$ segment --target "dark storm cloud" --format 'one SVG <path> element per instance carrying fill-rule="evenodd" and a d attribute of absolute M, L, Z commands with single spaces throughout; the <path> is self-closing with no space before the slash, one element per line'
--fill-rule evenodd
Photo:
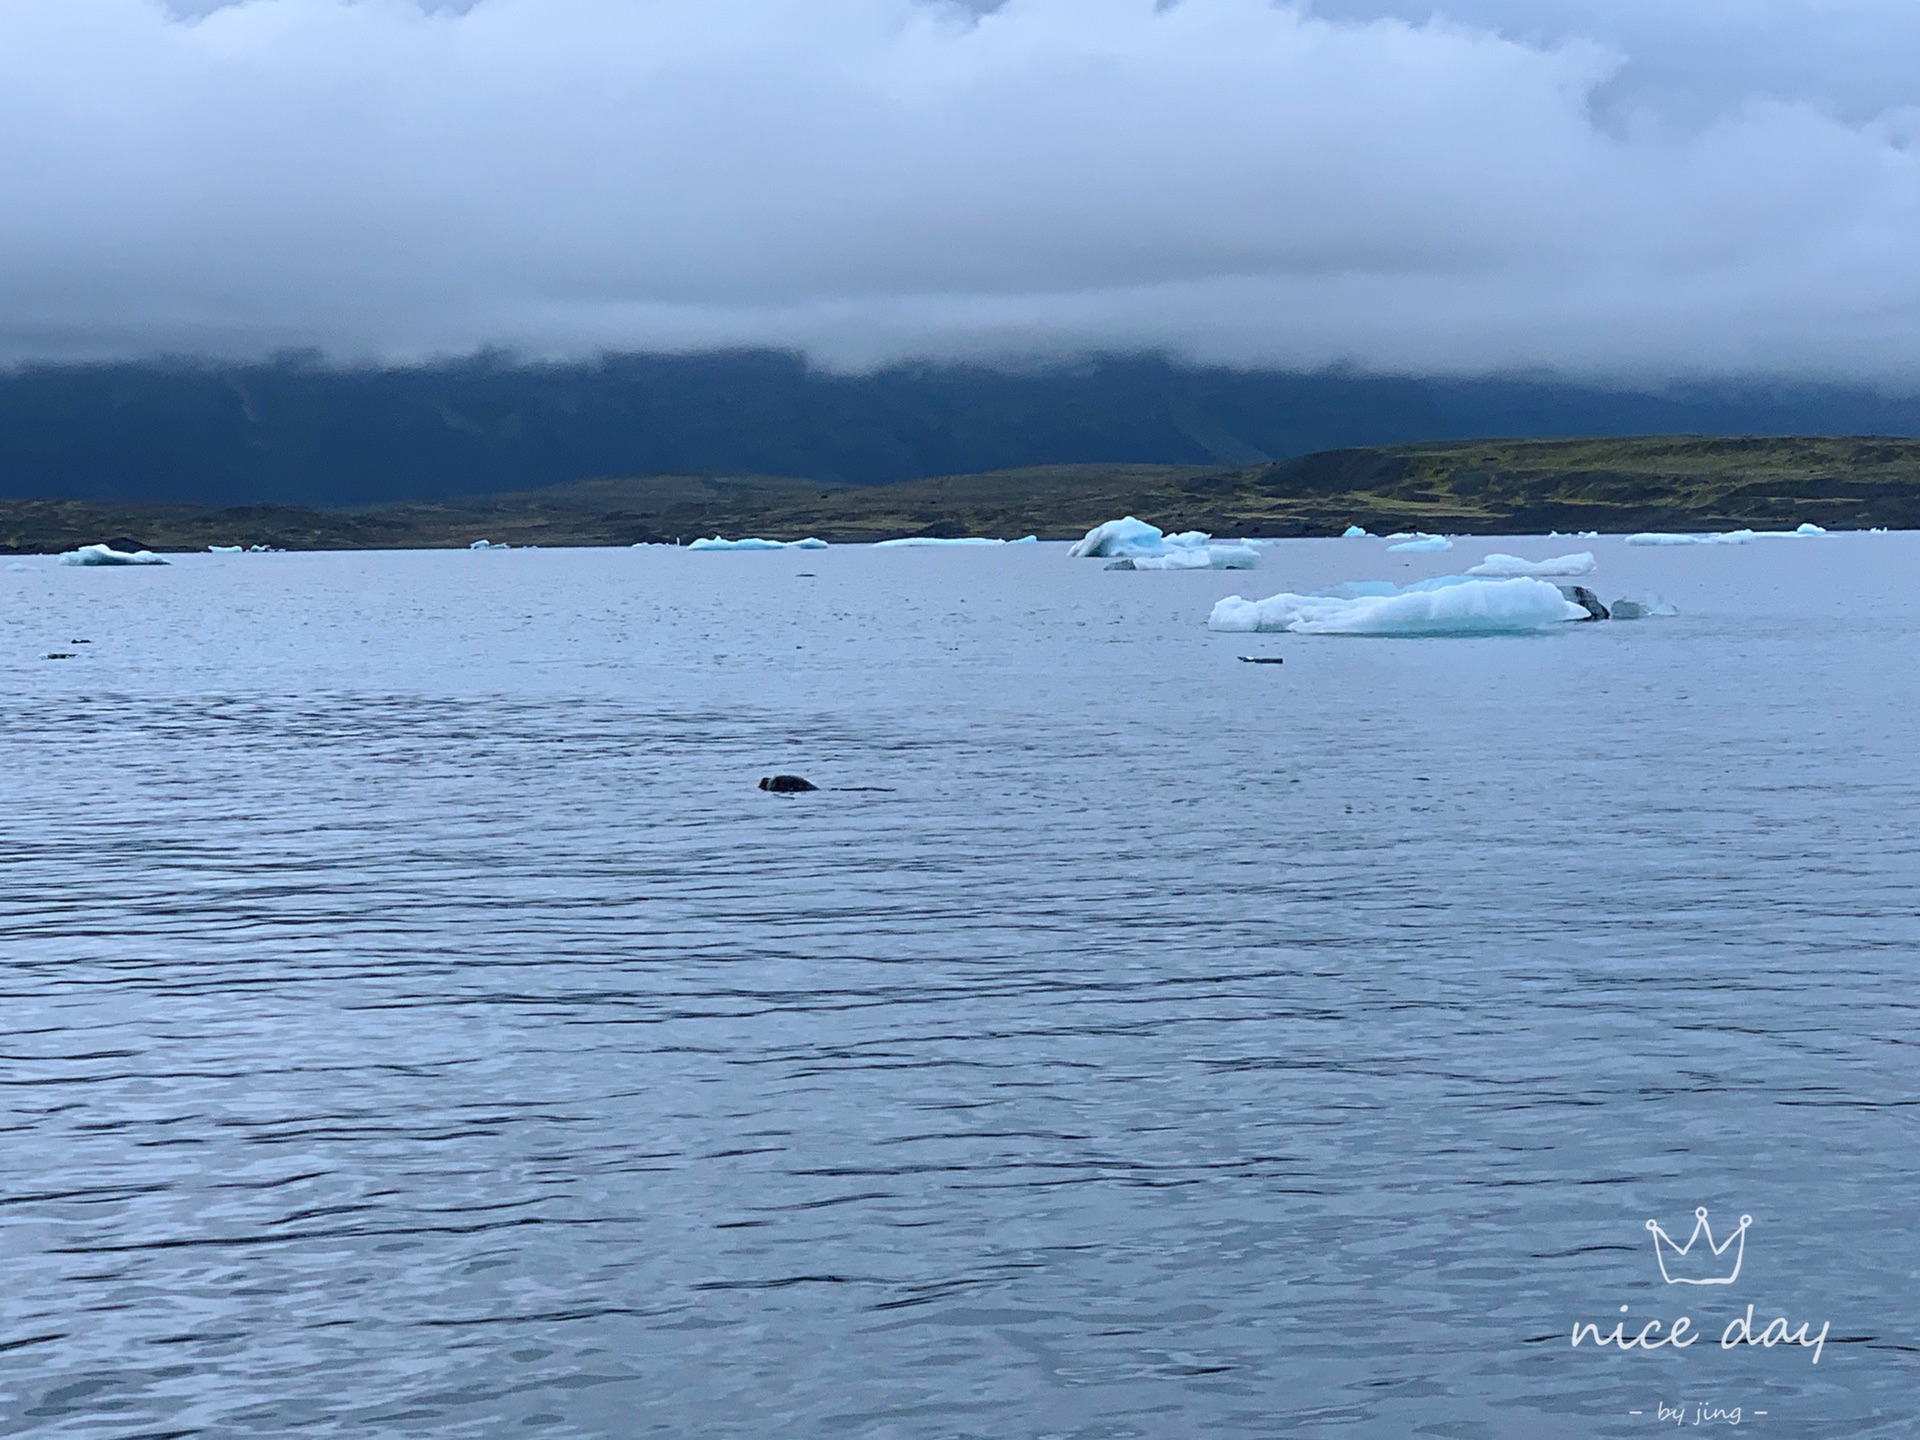
<path fill-rule="evenodd" d="M 1252 0 L 1013 0 L 994 8 L 888 0 L 497 0 L 425 8 L 415 0 L 259 0 L 224 6 L 128 0 L 13 0 L 0 11 L 0 350 L 15 357 L 320 346 L 342 356 L 402 357 L 499 343 L 538 353 L 739 343 L 798 344 L 832 361 L 1155 345 L 1214 360 L 1448 371 L 1539 365 L 1623 375 L 1753 371 L 1914 379 L 1920 197 L 1918 82 L 1890 58 L 1920 32 L 1906 5 L 1529 0 L 1330 0 L 1309 11 Z"/>

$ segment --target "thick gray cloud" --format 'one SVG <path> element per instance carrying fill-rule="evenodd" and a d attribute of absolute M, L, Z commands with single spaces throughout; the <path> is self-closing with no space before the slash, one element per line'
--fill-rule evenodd
<path fill-rule="evenodd" d="M 1456 372 L 1538 366 L 1633 377 L 1720 372 L 1919 379 L 1920 77 L 1900 73 L 1920 26 L 1904 0 L 1324 0 L 1309 11 L 1252 0 L 1010 0 L 994 9 L 898 0 L 496 0 L 424 7 L 416 0 L 173 0 L 10 0 L 0 11 L 0 353 L 20 357 L 320 346 L 344 357 L 405 357 L 499 343 L 539 353 L 737 343 L 799 344 L 832 361 L 1156 345 L 1211 360 Z"/>

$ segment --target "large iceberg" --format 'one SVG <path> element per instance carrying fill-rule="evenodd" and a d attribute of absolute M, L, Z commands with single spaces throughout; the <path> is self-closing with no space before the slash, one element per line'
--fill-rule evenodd
<path fill-rule="evenodd" d="M 1391 593 L 1304 595 L 1285 593 L 1254 602 L 1234 595 L 1216 603 L 1207 625 L 1214 631 L 1397 636 L 1487 635 L 1524 633 L 1589 617 L 1587 609 L 1566 599 L 1556 586 L 1536 578 L 1478 579 L 1445 576 L 1445 583 L 1427 583 Z"/>
<path fill-rule="evenodd" d="M 1445 537 L 1421 534 L 1417 534 L 1412 537 L 1387 547 L 1389 552 L 1435 552 L 1450 551 L 1453 547 L 1453 542 Z"/>
<path fill-rule="evenodd" d="M 1342 538 L 1370 538 L 1370 533 L 1363 527 L 1357 524 L 1350 524 L 1342 533 Z"/>
<path fill-rule="evenodd" d="M 1199 531 L 1183 532 L 1169 536 L 1158 528 L 1129 515 L 1119 520 L 1105 522 L 1093 528 L 1069 549 L 1069 558 L 1109 558 L 1165 555 L 1170 549 L 1191 548 L 1206 545 L 1211 536 Z"/>
<path fill-rule="evenodd" d="M 934 537 L 918 536 L 898 538 L 874 542 L 874 548 L 913 548 L 998 546 L 1013 543 L 1037 543 L 1037 536 L 1028 535 L 1016 541 L 987 537 Z"/>
<path fill-rule="evenodd" d="M 1168 570 L 1251 569 L 1259 565 L 1259 551 L 1247 542 L 1213 545 L 1209 534 L 1194 530 L 1169 535 L 1131 515 L 1096 527 L 1069 549 L 1070 558 L 1119 557 L 1108 569 Z"/>
<path fill-rule="evenodd" d="M 718 536 L 693 540 L 686 548 L 691 551 L 767 551 L 792 549 L 811 550 L 827 548 L 827 542 L 811 537 L 799 541 L 787 542 L 756 538 L 745 538 L 730 540 Z"/>
<path fill-rule="evenodd" d="M 1591 574 L 1596 568 L 1595 556 L 1590 552 L 1581 552 L 1538 561 L 1530 561 L 1504 553 L 1496 552 L 1487 555 L 1481 563 L 1469 568 L 1465 573 L 1470 576 L 1501 577 L 1506 578 L 1523 576 L 1546 577 L 1573 577 Z"/>
<path fill-rule="evenodd" d="M 76 566 L 107 566 L 166 565 L 168 561 L 148 550 L 125 552 L 113 549 L 105 544 L 84 545 L 72 551 L 61 553 L 58 558 L 60 564 Z"/>

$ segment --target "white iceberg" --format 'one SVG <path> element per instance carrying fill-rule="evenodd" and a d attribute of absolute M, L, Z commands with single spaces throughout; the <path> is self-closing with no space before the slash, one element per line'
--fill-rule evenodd
<path fill-rule="evenodd" d="M 1109 568 L 1127 567 L 1137 570 L 1248 570 L 1259 567 L 1260 552 L 1249 545 L 1207 545 L 1209 546 L 1175 548 L 1162 555 L 1137 556 L 1122 560 Z"/>
<path fill-rule="evenodd" d="M 1355 524 L 1350 524 L 1342 533 L 1342 538 L 1370 538 L 1370 533 L 1362 526 Z"/>
<path fill-rule="evenodd" d="M 1791 534 L 1798 536 L 1809 537 L 1823 535 L 1828 533 L 1824 528 L 1810 522 L 1802 522 Z"/>
<path fill-rule="evenodd" d="M 208 553 L 221 554 L 240 554 L 245 553 L 245 547 L 237 545 L 226 546 L 220 545 L 208 545 Z"/>
<path fill-rule="evenodd" d="M 1525 576 L 1544 577 L 1571 577 L 1592 574 L 1596 567 L 1596 557 L 1590 552 L 1581 552 L 1538 561 L 1530 561 L 1508 554 L 1497 552 L 1487 555 L 1481 563 L 1469 568 L 1465 573 L 1470 576 L 1501 577 L 1505 578 Z"/>
<path fill-rule="evenodd" d="M 730 540 L 717 536 L 710 538 L 696 539 L 685 548 L 691 551 L 767 551 L 792 549 L 813 550 L 828 548 L 827 543 L 812 537 L 792 542 L 753 538 Z"/>
<path fill-rule="evenodd" d="M 1119 520 L 1105 522 L 1095 527 L 1069 549 L 1069 558 L 1100 558 L 1154 556 L 1166 555 L 1170 550 L 1205 546 L 1211 537 L 1204 532 L 1190 531 L 1168 536 L 1158 528 L 1129 515 Z"/>
<path fill-rule="evenodd" d="M 1453 547 L 1453 542 L 1445 537 L 1421 534 L 1417 534 L 1413 537 L 1387 547 L 1389 552 L 1433 552 L 1450 551 Z"/>
<path fill-rule="evenodd" d="M 1566 599 L 1555 585 L 1529 577 L 1482 579 L 1447 577 L 1452 583 L 1409 588 L 1396 593 L 1353 596 L 1280 594 L 1254 602 L 1235 595 L 1215 604 L 1207 625 L 1214 631 L 1394 636 L 1489 635 L 1525 633 L 1588 617 L 1587 609 Z"/>
<path fill-rule="evenodd" d="M 1037 537 L 1029 536 L 1018 542 L 1010 542 L 1004 539 L 985 537 L 957 537 L 953 538 L 916 536 L 898 538 L 875 542 L 874 548 L 974 547 L 983 546 L 998 546 L 1013 543 L 1037 542 Z"/>
<path fill-rule="evenodd" d="M 501 543 L 495 543 L 485 539 L 473 541 L 467 548 L 471 551 L 504 550 L 512 548 L 509 544 Z"/>
<path fill-rule="evenodd" d="M 60 553 L 58 559 L 61 564 L 76 566 L 105 566 L 166 565 L 168 561 L 148 550 L 125 552 L 115 550 L 104 544 L 80 546 L 74 551 Z"/>

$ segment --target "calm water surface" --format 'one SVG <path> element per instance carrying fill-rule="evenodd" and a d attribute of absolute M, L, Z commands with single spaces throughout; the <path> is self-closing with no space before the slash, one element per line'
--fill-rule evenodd
<path fill-rule="evenodd" d="M 1853 536 L 1694 551 L 1498 541 L 1533 557 L 1595 547 L 1602 596 L 1660 591 L 1682 615 L 1515 639 L 1389 640 L 1207 634 L 1218 596 L 1448 572 L 1481 554 L 1386 556 L 1377 542 L 1286 542 L 1257 574 L 1111 574 L 1058 548 L 693 555 L 655 550 L 182 557 L 166 570 L 0 569 L 0 1434 L 114 1440 L 162 1436 L 1585 1437 L 1663 1433 L 1656 1406 L 1740 1408 L 1743 1433 L 1906 1438 L 1920 1431 L 1920 1064 L 1916 1064 L 1920 536 Z M 1753 1216 L 1734 1285 L 1664 1284 L 1645 1220 L 1685 1238 L 1701 1204 L 1721 1229 Z M 1572 1348 L 1572 1327 L 1687 1316 L 1705 1340 L 1681 1352 Z M 1718 1343 L 1747 1307 L 1830 1332 L 1823 1351 Z M 788 799 L 754 789 L 775 770 L 836 788 Z"/>

